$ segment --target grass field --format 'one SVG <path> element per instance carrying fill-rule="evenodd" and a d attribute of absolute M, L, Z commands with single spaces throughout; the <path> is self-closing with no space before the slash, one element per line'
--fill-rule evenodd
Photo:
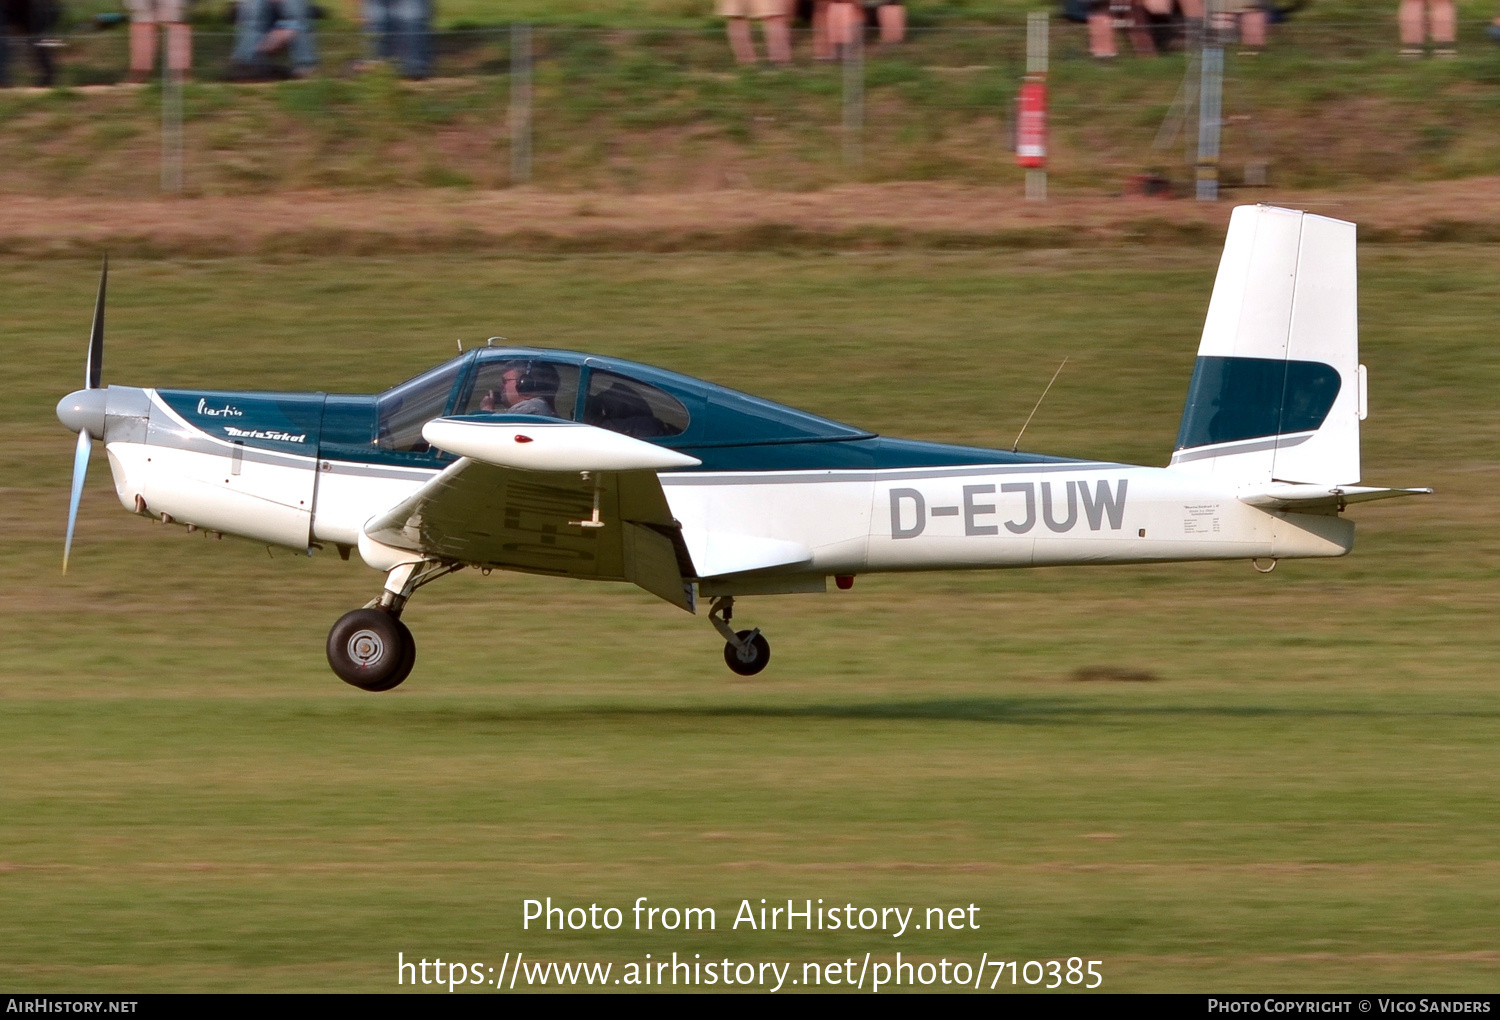
<path fill-rule="evenodd" d="M 71 446 L 51 408 L 79 379 L 96 266 L 78 261 L 1 261 L 8 382 L 0 472 L 11 538 L 0 547 L 0 984 L 17 990 L 394 989 L 397 954 L 499 964 L 504 954 L 622 962 L 677 953 L 738 961 L 878 959 L 1102 959 L 1106 990 L 1494 990 L 1500 943 L 1500 691 L 1495 687 L 1500 356 L 1492 339 L 1500 255 L 1493 246 L 1371 247 L 1362 257 L 1362 355 L 1371 372 L 1372 414 L 1364 430 L 1365 478 L 1377 484 L 1437 486 L 1436 497 L 1360 508 L 1357 550 L 1343 561 L 1286 562 L 1267 577 L 1240 563 L 860 578 L 852 592 L 744 601 L 738 617 L 768 630 L 776 658 L 756 681 L 731 678 L 710 627 L 637 591 L 533 578 L 460 574 L 422 591 L 406 613 L 421 649 L 416 675 L 391 695 L 369 696 L 337 682 L 322 659 L 326 627 L 375 591 L 377 573 L 327 554 L 308 559 L 159 527 L 122 512 L 96 456 L 68 578 L 58 576 Z M 487 336 L 638 357 L 893 434 L 1007 447 L 1062 355 L 1071 361 L 1026 436 L 1030 449 L 1162 464 L 1169 454 L 1217 258 L 1213 247 L 1004 254 L 118 261 L 112 269 L 106 383 L 339 390 L 378 389 Z M 918 907 L 979 905 L 980 930 L 904 935 L 729 931 L 741 898 Z M 521 900 L 549 896 L 566 904 L 714 906 L 720 928 L 703 935 L 521 931 Z M 1148 683 L 1075 680 L 1099 668 L 1152 674 Z"/>

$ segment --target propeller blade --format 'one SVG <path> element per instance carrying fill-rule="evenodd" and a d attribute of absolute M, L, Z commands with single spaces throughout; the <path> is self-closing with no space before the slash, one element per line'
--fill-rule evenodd
<path fill-rule="evenodd" d="M 92 439 L 87 429 L 80 431 L 76 449 L 63 562 L 63 574 L 67 572 L 69 559 L 76 521 L 91 451 Z"/>
<path fill-rule="evenodd" d="M 103 260 L 89 347 L 86 372 L 86 388 L 95 389 L 100 387 L 102 375 L 102 363 L 104 332 L 104 317 L 108 264 L 108 257 L 106 253 Z"/>

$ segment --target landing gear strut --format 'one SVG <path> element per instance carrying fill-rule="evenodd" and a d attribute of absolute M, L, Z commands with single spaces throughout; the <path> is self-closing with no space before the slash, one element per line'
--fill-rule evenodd
<path fill-rule="evenodd" d="M 382 594 L 363 607 L 347 613 L 334 624 L 328 636 L 327 655 L 331 668 L 344 681 L 363 690 L 374 692 L 388 691 L 401 684 L 411 672 L 416 658 L 415 641 L 409 629 L 400 619 L 402 610 L 416 588 L 458 569 L 462 566 L 424 561 L 401 564 L 390 571 Z"/>
<path fill-rule="evenodd" d="M 735 631 L 731 624 L 734 600 L 733 596 L 721 596 L 712 602 L 708 618 L 717 631 L 727 640 L 724 655 L 726 663 L 734 673 L 744 676 L 751 676 L 760 673 L 768 664 L 770 657 L 769 643 L 759 629 Z"/>

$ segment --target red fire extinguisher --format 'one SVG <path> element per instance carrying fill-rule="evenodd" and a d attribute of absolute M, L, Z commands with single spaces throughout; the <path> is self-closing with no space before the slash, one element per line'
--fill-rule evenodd
<path fill-rule="evenodd" d="M 1036 169 L 1044 168 L 1046 161 L 1046 87 L 1044 79 L 1039 77 L 1029 77 L 1022 83 L 1018 98 L 1017 141 L 1017 164 L 1022 167 Z"/>

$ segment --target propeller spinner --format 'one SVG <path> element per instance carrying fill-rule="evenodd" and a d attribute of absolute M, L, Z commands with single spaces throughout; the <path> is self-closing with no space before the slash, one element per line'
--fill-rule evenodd
<path fill-rule="evenodd" d="M 87 356 L 84 389 L 65 397 L 58 407 L 59 419 L 79 432 L 76 446 L 63 561 L 63 573 L 67 572 L 78 512 L 92 446 L 93 434 L 96 430 L 102 439 L 104 403 L 101 390 L 105 304 L 108 267 L 107 254 L 103 261 Z"/>

